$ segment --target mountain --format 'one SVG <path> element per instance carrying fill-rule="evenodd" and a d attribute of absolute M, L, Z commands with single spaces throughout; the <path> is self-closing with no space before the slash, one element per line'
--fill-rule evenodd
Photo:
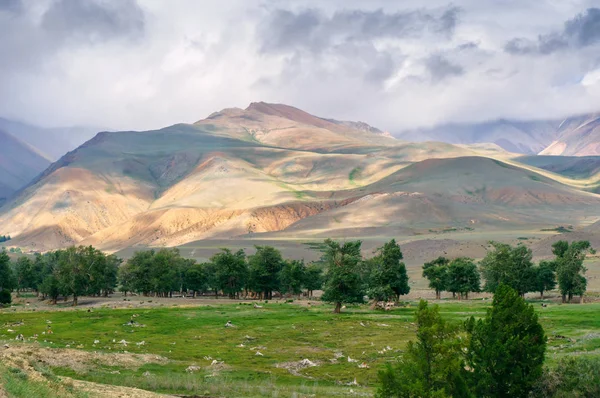
<path fill-rule="evenodd" d="M 510 152 L 526 154 L 536 154 L 543 150 L 557 138 L 561 120 L 536 121 L 497 120 L 483 123 L 447 124 L 432 127 L 404 131 L 396 135 L 399 139 L 416 142 L 437 141 L 458 144 L 493 143 Z"/>
<path fill-rule="evenodd" d="M 540 153 L 540 155 L 583 156 L 596 156 L 600 155 L 600 114 L 596 114 L 579 116 L 566 119 L 559 126 L 557 138 L 544 149 Z"/>
<path fill-rule="evenodd" d="M 53 164 L 0 210 L 0 224 L 16 245 L 44 250 L 79 243 L 115 250 L 138 245 L 173 246 L 201 239 L 243 238 L 261 236 L 288 238 L 339 237 L 408 236 L 451 228 L 484 230 L 545 227 L 568 220 L 572 224 L 585 217 L 600 216 L 600 196 L 573 187 L 545 175 L 545 170 L 512 162 L 510 154 L 493 145 L 453 145 L 439 142 L 409 143 L 387 137 L 364 123 L 339 122 L 314 116 L 289 105 L 254 103 L 245 109 L 225 109 L 193 124 L 179 124 L 155 131 L 102 132 Z"/>
<path fill-rule="evenodd" d="M 58 159 L 69 151 L 73 150 L 86 141 L 94 136 L 98 129 L 87 127 L 43 128 L 16 121 L 0 118 L 0 130 L 4 131 L 8 133 L 34 148 L 45 157 L 54 160 Z"/>
<path fill-rule="evenodd" d="M 595 156 L 600 155 L 600 114 L 589 114 L 570 117 L 565 119 L 532 121 L 500 120 L 481 123 L 448 124 L 427 128 L 408 130 L 397 134 L 397 138 L 408 141 L 420 142 L 431 141 L 438 141 L 456 144 L 493 143 L 510 152 L 533 155 L 535 154 L 546 155 L 581 156 Z"/>
<path fill-rule="evenodd" d="M 0 205 L 18 190 L 26 185 L 36 176 L 49 166 L 50 161 L 32 147 L 13 136 L 1 130 L 0 131 Z"/>

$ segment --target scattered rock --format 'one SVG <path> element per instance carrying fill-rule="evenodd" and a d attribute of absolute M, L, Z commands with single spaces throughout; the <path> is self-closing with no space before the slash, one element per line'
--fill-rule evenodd
<path fill-rule="evenodd" d="M 191 373 L 196 372 L 201 370 L 201 367 L 200 367 L 196 365 L 191 365 L 186 368 L 186 372 Z"/>

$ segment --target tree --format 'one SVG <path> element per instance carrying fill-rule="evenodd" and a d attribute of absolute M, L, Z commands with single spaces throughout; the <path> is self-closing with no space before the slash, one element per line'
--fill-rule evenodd
<path fill-rule="evenodd" d="M 522 296 L 527 292 L 536 290 L 535 273 L 533 269 L 532 254 L 531 249 L 521 245 L 513 247 L 507 244 L 495 242 L 490 242 L 494 249 L 487 253 L 485 257 L 480 263 L 482 276 L 485 280 L 485 286 L 483 290 L 494 293 L 497 288 L 500 284 L 505 284 L 513 288 Z"/>
<path fill-rule="evenodd" d="M 554 289 L 556 286 L 556 278 L 554 270 L 556 266 L 555 263 L 547 261 L 541 261 L 538 267 L 534 267 L 536 276 L 535 281 L 536 291 L 540 291 L 541 299 L 544 299 L 544 292 Z"/>
<path fill-rule="evenodd" d="M 131 262 L 127 262 L 127 263 L 121 266 L 118 270 L 118 279 L 120 287 L 120 290 L 126 297 L 128 292 L 132 292 L 135 291 L 135 272 L 133 264 Z"/>
<path fill-rule="evenodd" d="M 211 262 L 215 265 L 216 271 L 216 278 L 220 289 L 232 299 L 239 297 L 239 292 L 243 289 L 246 284 L 248 276 L 248 272 L 244 250 L 239 250 L 234 253 L 227 249 L 221 249 L 221 252 L 216 254 L 211 258 Z"/>
<path fill-rule="evenodd" d="M 335 303 L 334 313 L 341 313 L 342 303 L 362 303 L 365 293 L 364 286 L 359 267 L 362 261 L 361 248 L 361 241 L 352 241 L 341 244 L 333 240 L 325 239 L 326 251 L 325 255 L 328 266 L 328 270 L 323 294 L 321 298 L 323 301 Z"/>
<path fill-rule="evenodd" d="M 429 287 L 435 290 L 436 294 L 436 299 L 441 299 L 441 292 L 448 290 L 448 266 L 450 262 L 447 258 L 441 256 L 436 259 L 423 265 L 423 271 L 422 276 L 428 279 L 429 283 Z"/>
<path fill-rule="evenodd" d="M 280 289 L 283 294 L 297 294 L 301 293 L 303 284 L 305 280 L 305 274 L 306 268 L 303 261 L 295 260 L 288 261 L 285 261 L 284 265 L 280 273 Z"/>
<path fill-rule="evenodd" d="M 196 297 L 196 293 L 205 289 L 207 285 L 207 277 L 205 273 L 205 268 L 204 264 L 200 264 L 193 262 L 186 268 L 184 277 L 186 290 L 190 290 L 193 291 L 193 296 Z"/>
<path fill-rule="evenodd" d="M 438 305 L 429 307 L 426 301 L 421 300 L 415 316 L 417 327 L 417 341 L 408 343 L 405 355 L 395 367 L 388 365 L 387 369 L 379 372 L 380 385 L 377 396 L 382 398 L 393 397 L 407 398 L 420 397 L 452 397 L 459 398 L 472 396 L 466 382 L 466 374 L 462 352 L 463 345 L 458 336 L 458 328 L 445 322 L 440 315 Z"/>
<path fill-rule="evenodd" d="M 305 276 L 303 281 L 303 285 L 307 290 L 308 297 L 312 297 L 314 290 L 318 290 L 322 288 L 323 282 L 323 269 L 316 264 L 312 263 L 307 266 L 305 272 Z"/>
<path fill-rule="evenodd" d="M 133 256 L 128 260 L 127 265 L 130 269 L 130 277 L 131 285 L 129 287 L 131 291 L 140 292 L 145 296 L 149 295 L 153 290 L 154 287 L 151 279 L 152 277 L 152 272 L 154 257 L 156 253 L 153 249 L 146 251 L 141 251 L 135 252 Z"/>
<path fill-rule="evenodd" d="M 12 272 L 10 258 L 4 249 L 0 251 L 0 291 L 4 290 L 11 291 L 15 288 L 16 283 Z"/>
<path fill-rule="evenodd" d="M 279 274 L 284 264 L 283 258 L 278 250 L 270 246 L 256 246 L 256 253 L 248 257 L 249 279 L 249 288 L 258 293 L 266 299 L 272 299 L 272 293 L 279 290 Z"/>
<path fill-rule="evenodd" d="M 376 256 L 369 261 L 371 265 L 369 279 L 369 294 L 375 301 L 394 299 L 399 300 L 400 296 L 410 293 L 410 287 L 408 283 L 408 277 L 405 264 L 401 261 L 403 257 L 400 247 L 393 238 L 378 249 Z"/>
<path fill-rule="evenodd" d="M 470 338 L 470 346 L 467 354 L 468 364 L 472 370 L 471 374 L 474 391 L 478 397 L 527 397 L 541 374 L 546 348 L 546 337 L 532 306 L 526 303 L 517 291 L 503 284 L 497 287 L 491 308 L 487 312 L 486 318 L 476 321 L 472 316 L 466 323 L 466 328 Z"/>
<path fill-rule="evenodd" d="M 17 260 L 14 265 L 14 274 L 15 282 L 17 290 L 17 294 L 21 291 L 29 288 L 33 289 L 36 288 L 34 271 L 33 263 L 29 258 L 25 256 L 20 256 Z"/>
<path fill-rule="evenodd" d="M 584 275 L 586 270 L 583 264 L 587 253 L 593 251 L 589 241 L 575 241 L 570 244 L 565 241 L 558 241 L 552 247 L 555 255 L 556 275 L 560 292 L 562 296 L 562 302 L 571 302 L 573 295 L 581 295 L 581 300 L 583 300 L 583 295 L 586 289 L 587 281 Z"/>
<path fill-rule="evenodd" d="M 86 258 L 86 248 L 82 246 L 78 247 L 71 247 L 61 251 L 59 257 L 57 277 L 60 288 L 65 294 L 73 296 L 73 306 L 77 306 L 78 302 L 78 297 L 85 294 L 89 289 L 91 278 L 91 269 L 89 261 L 88 263 L 89 258 Z"/>
<path fill-rule="evenodd" d="M 463 298 L 467 299 L 470 292 L 480 292 L 480 275 L 474 262 L 468 258 L 456 258 L 449 263 L 447 274 L 447 289 L 454 294 L 459 293 L 459 299 Z"/>

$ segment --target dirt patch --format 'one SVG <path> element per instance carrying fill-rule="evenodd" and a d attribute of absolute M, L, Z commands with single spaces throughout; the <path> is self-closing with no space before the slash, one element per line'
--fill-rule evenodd
<path fill-rule="evenodd" d="M 72 369 L 77 372 L 83 372 L 94 368 L 99 365 L 114 366 L 131 369 L 136 369 L 145 364 L 152 363 L 165 364 L 169 360 L 160 356 L 148 354 L 95 353 L 72 349 L 56 349 L 36 347 L 32 345 L 16 345 L 4 350 L 0 352 L 0 358 L 4 360 L 6 358 L 20 358 L 32 363 L 44 364 L 53 367 L 67 367 Z"/>

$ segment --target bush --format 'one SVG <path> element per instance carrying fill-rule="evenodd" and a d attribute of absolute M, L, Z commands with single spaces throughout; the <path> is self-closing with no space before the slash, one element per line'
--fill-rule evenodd
<path fill-rule="evenodd" d="M 12 298 L 11 293 L 10 291 L 5 289 L 6 290 L 0 290 L 0 304 L 9 304 L 12 302 Z"/>
<path fill-rule="evenodd" d="M 543 374 L 534 387 L 531 395 L 535 398 L 591 398 L 600 396 L 600 358 L 574 357 L 568 357 L 560 360 L 556 367 L 551 369 L 546 368 Z"/>

